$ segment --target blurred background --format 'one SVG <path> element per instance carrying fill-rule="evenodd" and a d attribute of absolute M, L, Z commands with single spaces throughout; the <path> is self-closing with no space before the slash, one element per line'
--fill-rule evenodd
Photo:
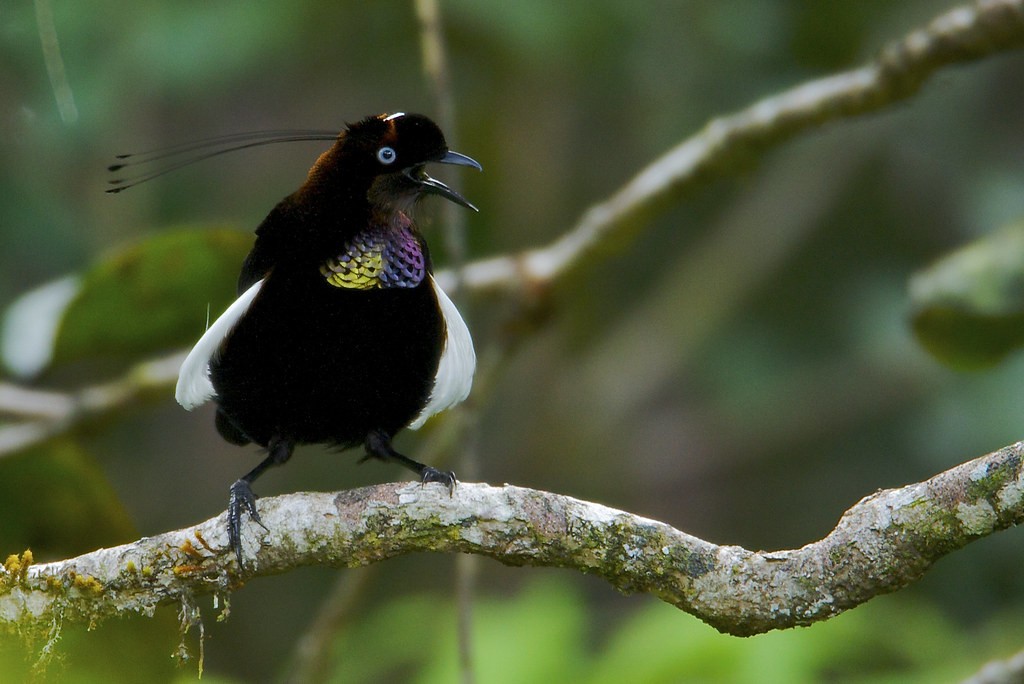
<path fill-rule="evenodd" d="M 911 329 L 908 280 L 942 256 L 1024 218 L 1024 52 L 941 71 L 917 96 L 875 115 L 829 124 L 706 182 L 624 239 L 603 247 L 554 291 L 541 316 L 472 402 L 477 479 L 561 492 L 658 519 L 713 542 L 763 549 L 795 548 L 826 535 L 843 511 L 873 491 L 917 481 L 1024 437 L 1024 357 L 1016 353 L 972 371 L 950 368 L 924 351 Z M 335 129 L 369 114 L 402 110 L 436 115 L 437 104 L 422 68 L 420 31 L 412 2 L 32 2 L 3 0 L 0 14 L 0 306 L 67 275 L 116 272 L 124 251 L 177 235 L 232 233 L 231 248 L 244 255 L 251 232 L 277 201 L 298 187 L 323 143 L 279 145 L 217 158 L 114 196 L 103 193 L 113 155 L 238 131 L 300 127 Z M 457 180 L 481 212 L 466 217 L 469 259 L 543 246 L 566 232 L 583 212 L 710 119 L 802 82 L 859 66 L 885 46 L 953 5 L 949 0 L 907 0 L 821 3 L 808 0 L 492 2 L 441 2 L 457 123 L 448 140 L 485 167 Z M 1010 529 L 943 559 L 919 584 L 815 627 L 745 639 L 727 637 L 649 596 L 623 597 L 602 581 L 564 571 L 509 567 L 480 559 L 473 644 L 480 681 L 954 681 L 1024 647 L 1021 531 Z M 220 441 L 209 409 L 185 413 L 166 386 L 104 421 L 0 459 L 0 554 L 32 549 L 37 560 L 53 560 L 195 523 L 224 510 L 228 486 L 261 456 Z M 360 581 L 347 610 L 323 639 L 326 681 L 454 681 L 457 670 L 453 557 L 416 555 L 357 571 L 314 568 L 254 581 L 232 596 L 228 621 L 204 597 L 205 681 L 283 681 L 299 670 L 299 643 L 341 581 Z M 211 263 L 197 292 L 149 300 L 139 316 L 96 304 L 81 325 L 98 330 L 150 330 L 167 309 L 195 321 L 156 341 L 74 348 L 28 379 L 4 379 L 59 392 L 119 377 L 134 362 L 174 351 L 201 333 L 208 303 L 216 312 L 232 294 L 240 257 Z M 47 676 L 68 681 L 187 681 L 197 677 L 195 661 L 177 667 L 178 615 L 168 606 L 154 617 L 108 622 L 94 631 L 68 627 Z M 259 494 L 347 488 L 407 477 L 373 462 L 356 467 L 359 455 L 306 448 L 258 483 Z M 483 357 L 505 343 L 517 304 L 511 296 L 465 294 L 460 303 Z M 434 426 L 397 441 L 404 452 L 459 470 L 454 450 L 431 447 Z M 44 59 L 49 9 L 68 88 L 54 92 Z M 439 268 L 446 264 L 438 202 L 426 202 L 420 213 Z M 23 643 L 0 641 L 0 672 L 22 673 L 33 662 Z M 184 641 L 198 655 L 195 630 Z"/>

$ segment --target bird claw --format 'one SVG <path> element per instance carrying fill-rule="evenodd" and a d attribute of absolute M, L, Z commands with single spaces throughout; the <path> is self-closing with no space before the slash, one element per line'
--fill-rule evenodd
<path fill-rule="evenodd" d="M 453 471 L 442 471 L 430 466 L 425 466 L 421 475 L 421 483 L 439 483 L 445 486 L 448 490 L 449 496 L 453 496 L 454 489 L 458 481 Z"/>
<path fill-rule="evenodd" d="M 228 529 L 229 544 L 236 556 L 239 566 L 243 567 L 243 560 L 241 538 L 241 515 L 243 510 L 248 513 L 250 519 L 258 524 L 266 530 L 266 526 L 262 522 L 256 506 L 256 498 L 248 481 L 240 479 L 231 484 L 230 490 L 227 525 Z"/>

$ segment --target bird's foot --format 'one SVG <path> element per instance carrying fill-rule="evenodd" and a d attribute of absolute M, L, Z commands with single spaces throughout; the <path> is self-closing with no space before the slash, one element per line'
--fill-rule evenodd
<path fill-rule="evenodd" d="M 248 481 L 244 479 L 240 479 L 231 484 L 228 508 L 228 529 L 229 545 L 235 553 L 240 569 L 243 565 L 243 559 L 241 539 L 241 517 L 243 510 L 248 513 L 250 519 L 258 524 L 266 530 L 266 526 L 262 522 L 256 506 L 256 498 Z"/>
<path fill-rule="evenodd" d="M 454 489 L 458 481 L 457 480 L 454 472 L 439 470 L 430 466 L 424 466 L 421 475 L 421 483 L 439 483 L 445 486 L 448 490 L 450 498 L 453 495 Z"/>

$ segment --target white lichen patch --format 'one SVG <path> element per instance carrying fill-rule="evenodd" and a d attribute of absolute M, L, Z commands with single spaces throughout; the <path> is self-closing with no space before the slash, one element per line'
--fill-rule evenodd
<path fill-rule="evenodd" d="M 422 493 L 422 485 L 419 483 L 412 483 L 400 488 L 396 491 L 398 498 L 399 504 L 406 506 L 420 501 Z"/>
<path fill-rule="evenodd" d="M 977 465 L 970 473 L 969 477 L 971 481 L 976 482 L 980 481 L 988 477 L 988 465 L 986 461 Z"/>
<path fill-rule="evenodd" d="M 53 603 L 53 598 L 49 595 L 42 592 L 26 591 L 19 587 L 13 587 L 0 603 L 0 621 L 10 624 L 15 624 L 25 615 L 36 617 L 43 616 Z"/>
<path fill-rule="evenodd" d="M 403 513 L 414 519 L 436 518 L 443 524 L 451 524 L 459 522 L 465 517 L 469 510 L 476 519 L 504 522 L 515 518 L 516 511 L 508 497 L 493 497 L 490 486 L 476 483 L 459 483 L 451 496 L 441 487 L 413 482 L 397 489 L 398 502 L 403 508 Z"/>
<path fill-rule="evenodd" d="M 1024 497 L 1024 471 L 1023 469 L 1016 479 L 1006 484 L 998 493 L 998 500 L 1000 508 L 1004 510 L 1014 508 L 1016 508 Z"/>
<path fill-rule="evenodd" d="M 639 559 L 643 557 L 643 549 L 640 547 L 635 547 L 628 544 L 624 544 L 623 549 L 627 558 L 631 560 L 635 560 Z"/>
<path fill-rule="evenodd" d="M 993 529 L 996 519 L 996 513 L 990 504 L 984 499 L 975 504 L 961 503 L 957 505 L 957 517 L 968 533 L 979 535 L 988 533 Z"/>
<path fill-rule="evenodd" d="M 484 531 L 479 527 L 475 526 L 461 529 L 459 534 L 462 539 L 470 543 L 481 547 L 485 542 L 484 535 Z"/>
<path fill-rule="evenodd" d="M 573 500 L 567 501 L 567 511 L 574 517 L 586 520 L 593 525 L 598 526 L 609 526 L 615 524 L 623 514 L 622 510 L 618 510 L 599 504 Z M 643 520 L 640 518 L 634 518 L 638 520 Z"/>

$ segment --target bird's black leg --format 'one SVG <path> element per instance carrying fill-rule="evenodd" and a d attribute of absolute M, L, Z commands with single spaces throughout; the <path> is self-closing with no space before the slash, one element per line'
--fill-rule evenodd
<path fill-rule="evenodd" d="M 256 507 L 255 496 L 251 488 L 251 483 L 270 467 L 283 464 L 291 457 L 294 446 L 291 442 L 275 438 L 271 440 L 268 446 L 269 455 L 247 474 L 233 483 L 230 488 L 228 511 L 228 525 L 229 543 L 235 554 L 240 567 L 243 563 L 241 540 L 241 514 L 244 509 L 249 515 L 250 519 L 264 527 Z"/>
<path fill-rule="evenodd" d="M 453 471 L 442 471 L 415 461 L 398 452 L 392 447 L 390 435 L 379 431 L 374 431 L 368 435 L 365 442 L 366 454 L 363 460 L 374 458 L 387 462 L 395 462 L 415 472 L 423 483 L 434 482 L 442 484 L 446 486 L 451 497 L 457 480 Z"/>

